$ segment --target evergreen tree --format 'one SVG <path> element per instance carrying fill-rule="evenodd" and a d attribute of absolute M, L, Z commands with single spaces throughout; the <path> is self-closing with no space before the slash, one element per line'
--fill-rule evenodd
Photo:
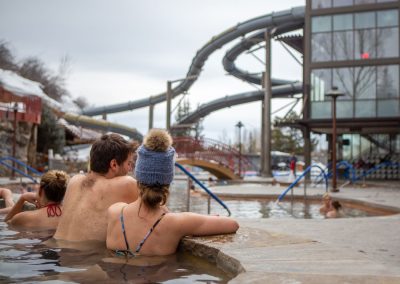
<path fill-rule="evenodd" d="M 41 123 L 38 127 L 37 147 L 37 151 L 43 153 L 47 153 L 49 149 L 53 149 L 55 153 L 62 153 L 65 145 L 65 132 L 64 128 L 57 124 L 57 117 L 49 107 L 45 104 L 42 104 L 42 110 Z"/>
<path fill-rule="evenodd" d="M 192 137 L 196 139 L 200 139 L 204 136 L 202 134 L 203 128 L 202 123 L 203 122 L 199 121 L 194 124 L 192 128 L 188 128 L 174 129 L 173 134 L 175 136 L 179 137 L 188 136 Z M 178 106 L 178 108 L 175 117 L 175 121 L 179 122 L 180 121 L 190 113 L 191 108 L 190 103 L 188 99 L 184 99 Z"/>

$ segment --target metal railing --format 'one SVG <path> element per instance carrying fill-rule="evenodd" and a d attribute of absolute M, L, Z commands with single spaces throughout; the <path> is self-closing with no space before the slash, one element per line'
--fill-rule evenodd
<path fill-rule="evenodd" d="M 227 210 L 229 217 L 231 214 L 231 212 L 225 203 L 221 200 L 209 189 L 200 181 L 195 177 L 187 170 L 181 165 L 179 163 L 175 163 L 176 168 L 177 167 L 183 172 L 198 185 L 210 196 L 220 204 L 223 208 Z"/>
<path fill-rule="evenodd" d="M 316 165 L 312 165 L 308 167 L 307 167 L 305 171 L 295 179 L 295 181 L 291 184 L 290 184 L 288 188 L 282 192 L 280 196 L 278 197 L 277 202 L 280 202 L 285 196 L 289 190 L 293 189 L 294 186 L 297 185 L 298 182 L 310 172 L 312 168 L 316 168 L 320 169 L 325 179 L 326 191 L 327 193 L 328 189 L 328 178 L 324 170 L 320 166 Z M 306 183 L 304 183 L 304 192 L 306 196 Z"/>
<path fill-rule="evenodd" d="M 25 168 L 25 169 L 30 171 L 39 176 L 41 176 L 43 173 L 33 168 L 21 161 L 10 156 L 5 157 L 1 158 L 0 159 L 0 164 L 12 170 L 13 170 L 23 176 L 30 179 L 31 180 L 35 183 L 37 183 L 37 180 L 32 176 L 27 173 L 26 173 L 18 168 L 8 164 L 5 161 L 9 160 L 14 162 Z"/>

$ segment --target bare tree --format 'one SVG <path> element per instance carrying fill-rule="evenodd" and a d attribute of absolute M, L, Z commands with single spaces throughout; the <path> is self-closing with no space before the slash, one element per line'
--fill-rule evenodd
<path fill-rule="evenodd" d="M 15 59 L 10 48 L 8 43 L 2 40 L 0 40 L 0 68 L 3 69 L 7 70 L 16 71 L 18 68 L 17 64 L 15 63 Z"/>

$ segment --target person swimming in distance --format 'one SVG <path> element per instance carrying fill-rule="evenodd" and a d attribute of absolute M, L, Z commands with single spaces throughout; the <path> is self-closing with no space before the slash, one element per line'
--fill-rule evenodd
<path fill-rule="evenodd" d="M 56 229 L 61 215 L 62 215 L 62 207 L 61 203 L 65 194 L 69 177 L 64 171 L 52 170 L 45 173 L 41 178 L 38 192 L 26 192 L 21 195 L 19 199 L 11 209 L 4 220 L 10 225 L 28 228 L 37 228 Z M 27 202 L 35 205 L 37 209 L 33 210 L 23 211 L 24 203 Z"/>
<path fill-rule="evenodd" d="M 108 249 L 115 251 L 117 255 L 133 256 L 138 254 L 149 256 L 161 256 L 175 253 L 180 241 L 184 236 L 193 235 L 199 236 L 234 233 L 238 230 L 239 226 L 237 222 L 231 218 L 225 217 L 203 215 L 188 212 L 178 213 L 170 213 L 165 205 L 169 195 L 169 189 L 174 176 L 174 162 L 175 150 L 172 146 L 172 137 L 163 129 L 152 129 L 145 137 L 143 143 L 138 149 L 135 173 L 139 190 L 139 198 L 134 202 L 128 204 L 120 202 L 109 207 L 108 214 L 107 237 L 106 242 Z"/>
<path fill-rule="evenodd" d="M 322 215 L 326 215 L 327 213 L 330 209 L 330 204 L 332 199 L 331 198 L 330 194 L 326 192 L 326 193 L 323 194 L 322 199 L 322 203 L 323 203 L 319 210 Z"/>
<path fill-rule="evenodd" d="M 328 212 L 326 214 L 326 218 L 336 218 L 340 217 L 340 211 L 342 207 L 342 206 L 339 201 L 335 200 L 333 202 L 333 199 L 330 203 L 330 208 Z"/>

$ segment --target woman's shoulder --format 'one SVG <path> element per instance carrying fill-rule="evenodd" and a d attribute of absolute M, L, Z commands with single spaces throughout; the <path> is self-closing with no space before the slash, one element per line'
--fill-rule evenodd
<path fill-rule="evenodd" d="M 122 202 L 118 202 L 113 204 L 108 208 L 109 215 L 110 214 L 120 213 L 122 209 L 123 208 L 129 204 L 127 203 Z"/>

